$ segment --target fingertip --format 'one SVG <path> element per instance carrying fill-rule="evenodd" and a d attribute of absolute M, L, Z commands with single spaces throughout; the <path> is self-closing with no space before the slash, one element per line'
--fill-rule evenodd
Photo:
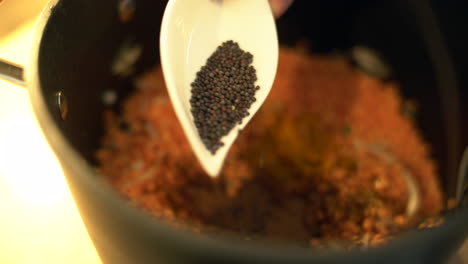
<path fill-rule="evenodd" d="M 272 11 L 275 17 L 276 18 L 280 17 L 288 8 L 291 4 L 292 4 L 293 0 L 269 0 Z"/>

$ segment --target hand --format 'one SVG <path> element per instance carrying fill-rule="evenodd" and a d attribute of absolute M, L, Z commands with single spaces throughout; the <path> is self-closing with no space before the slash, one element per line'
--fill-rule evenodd
<path fill-rule="evenodd" d="M 269 0 L 271 7 L 272 10 L 275 17 L 276 18 L 280 17 L 287 9 L 291 4 L 292 4 L 293 0 Z"/>

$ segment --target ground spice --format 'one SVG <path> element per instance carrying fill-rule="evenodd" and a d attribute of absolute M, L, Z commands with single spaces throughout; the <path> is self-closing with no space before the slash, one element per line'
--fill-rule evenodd
<path fill-rule="evenodd" d="M 109 112 L 105 115 L 106 133 L 97 156 L 100 163 L 98 170 L 117 190 L 150 213 L 171 223 L 200 232 L 207 230 L 223 230 L 238 233 L 250 239 L 271 239 L 307 244 L 316 248 L 344 242 L 347 246 L 368 246 L 379 245 L 406 229 L 416 227 L 423 220 L 437 215 L 443 207 L 442 196 L 438 182 L 434 163 L 430 159 L 427 147 L 409 116 L 401 112 L 403 102 L 395 83 L 378 81 L 352 68 L 345 59 L 305 55 L 283 47 L 280 52 L 278 73 L 270 95 L 258 113 L 240 135 L 230 151 L 220 177 L 213 179 L 205 174 L 193 154 L 170 104 L 161 72 L 158 68 L 142 77 L 136 84 L 136 91 L 125 101 L 121 117 Z M 406 177 L 411 177 L 418 187 L 420 204 L 416 211 L 408 216 L 407 204 L 411 194 Z M 120 128 L 122 123 L 126 124 L 125 129 Z"/>
<path fill-rule="evenodd" d="M 191 85 L 192 89 L 191 91 L 192 95 L 190 100 L 192 115 L 202 141 L 209 151 L 213 154 L 224 144 L 220 141 L 221 137 L 227 135 L 234 127 L 238 123 L 245 117 L 249 115 L 248 110 L 252 103 L 256 101 L 255 92 L 260 88 L 254 85 L 257 79 L 255 69 L 251 64 L 253 61 L 253 55 L 242 50 L 237 43 L 231 40 L 223 43 L 216 50 L 208 59 L 206 63 L 196 75 L 196 79 Z"/>

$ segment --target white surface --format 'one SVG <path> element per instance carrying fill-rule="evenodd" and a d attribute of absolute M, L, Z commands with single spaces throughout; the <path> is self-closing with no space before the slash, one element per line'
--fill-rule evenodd
<path fill-rule="evenodd" d="M 167 5 L 162 24 L 160 40 L 161 60 L 166 82 L 175 111 L 196 156 L 207 173 L 213 177 L 219 173 L 229 149 L 238 135 L 238 131 L 246 125 L 264 102 L 272 86 L 276 72 L 278 57 L 278 42 L 274 18 L 267 0 L 171 0 Z M 213 156 L 205 147 L 194 124 L 192 115 L 190 110 L 191 84 L 196 77 L 196 73 L 221 43 L 228 40 L 232 40 L 238 43 L 242 49 L 253 54 L 253 65 L 257 71 L 258 79 L 256 83 L 261 88 L 255 95 L 257 100 L 252 105 L 249 111 L 250 115 L 244 118 L 242 124 L 233 128 L 230 133 L 220 140 L 225 144 Z"/>
<path fill-rule="evenodd" d="M 0 264 L 61 264 L 65 263 L 88 264 L 101 263 L 83 224 L 69 190 L 57 160 L 44 138 L 32 111 L 26 90 L 0 80 Z M 30 21 L 12 34 L 0 40 L 0 57 L 18 63 L 23 64 L 27 61 L 33 23 L 35 21 Z"/>

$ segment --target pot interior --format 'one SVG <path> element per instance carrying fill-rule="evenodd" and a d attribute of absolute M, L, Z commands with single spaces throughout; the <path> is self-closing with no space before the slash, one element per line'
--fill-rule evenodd
<path fill-rule="evenodd" d="M 91 164 L 96 165 L 94 154 L 103 135 L 103 113 L 106 107 L 102 99 L 110 92 L 116 94 L 117 102 L 113 109 L 118 112 L 120 104 L 132 90 L 134 78 L 159 64 L 159 30 L 166 1 L 137 0 L 131 1 L 104 0 L 100 1 L 84 1 L 62 0 L 51 10 L 52 14 L 43 34 L 39 57 L 39 73 L 42 92 L 50 114 L 72 146 Z M 446 128 L 446 116 L 451 114 L 441 102 L 441 86 L 425 43 L 411 8 L 405 1 L 373 1 L 367 0 L 351 1 L 341 0 L 337 1 L 296 1 L 288 11 L 277 21 L 280 44 L 292 46 L 303 42 L 312 53 L 346 56 L 356 64 L 361 65 L 352 53 L 358 47 L 365 47 L 377 53 L 380 61 L 390 69 L 390 74 L 384 78 L 398 81 L 403 96 L 417 102 L 418 108 L 416 120 L 424 138 L 431 146 L 433 158 L 437 161 L 441 183 L 446 192 L 452 188 L 456 177 L 456 164 L 448 159 L 459 153 L 449 141 L 449 133 Z M 133 13 L 130 19 L 123 19 L 119 2 L 125 2 Z M 450 90 L 455 87 L 443 87 Z"/>
<path fill-rule="evenodd" d="M 52 116 L 70 142 L 90 163 L 95 164 L 94 153 L 98 147 L 100 138 L 103 134 L 102 117 L 104 107 L 102 98 L 104 93 L 110 90 L 116 91 L 119 103 L 131 92 L 133 78 L 159 63 L 159 28 L 166 1 L 120 1 L 134 3 L 134 17 L 126 23 L 119 19 L 119 5 L 114 1 L 83 1 L 61 0 L 52 11 L 52 15 L 43 35 L 40 52 L 39 69 L 41 88 Z M 277 21 L 280 41 L 284 45 L 292 45 L 305 40 L 310 49 L 314 53 L 350 55 L 353 47 L 364 46 L 378 52 L 383 62 L 391 67 L 391 77 L 400 83 L 403 96 L 416 101 L 418 105 L 417 124 L 423 134 L 424 139 L 431 144 L 433 157 L 438 162 L 442 185 L 447 188 L 452 184 L 455 168 L 450 168 L 447 159 L 449 151 L 457 151 L 448 148 L 442 105 L 440 99 L 440 88 L 435 78 L 435 72 L 423 40 L 410 10 L 403 1 L 369 1 L 363 0 L 350 2 L 345 0 L 336 2 L 322 1 L 298 1 Z M 140 53 L 136 61 L 125 66 L 127 74 L 115 74 L 115 65 L 120 56 L 132 50 Z M 57 92 L 61 92 L 68 105 L 66 120 L 62 120 L 57 102 Z"/>

